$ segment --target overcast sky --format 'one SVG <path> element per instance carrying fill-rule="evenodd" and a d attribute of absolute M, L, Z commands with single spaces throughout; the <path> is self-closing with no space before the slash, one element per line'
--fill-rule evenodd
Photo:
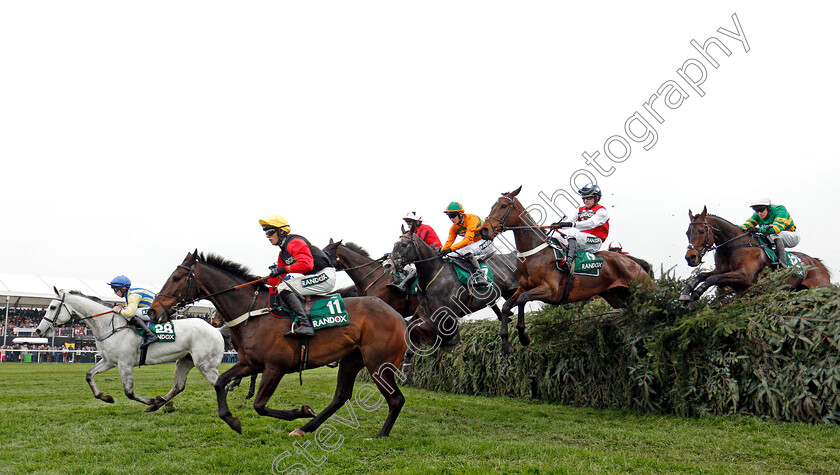
<path fill-rule="evenodd" d="M 523 185 L 520 199 L 528 206 L 563 191 L 596 178 L 612 217 L 610 240 L 619 239 L 630 252 L 686 276 L 690 271 L 684 260 L 689 210 L 707 209 L 740 225 L 751 213 L 750 200 L 763 195 L 788 208 L 803 237 L 797 250 L 819 257 L 837 274 L 840 264 L 837 242 L 838 164 L 837 5 L 813 4 L 628 2 L 354 2 L 45 1 L 0 3 L 0 149 L 3 178 L 0 188 L 0 272 L 107 279 L 122 273 L 148 286 L 160 286 L 190 250 L 215 252 L 264 274 L 278 254 L 263 235 L 257 220 L 272 214 L 285 214 L 294 230 L 322 248 L 332 238 L 360 243 L 376 257 L 390 250 L 399 235 L 402 215 L 415 209 L 444 239 L 450 223 L 442 211 L 451 200 L 461 201 L 468 212 L 485 217 L 499 194 Z M 730 53 L 708 43 L 713 66 L 690 42 L 703 45 L 714 36 Z M 650 106 L 661 122 L 643 105 L 665 86 L 672 108 L 660 96 Z M 657 134 L 645 140 L 642 120 L 624 126 L 636 112 Z M 581 154 L 601 154 L 589 167 Z"/>

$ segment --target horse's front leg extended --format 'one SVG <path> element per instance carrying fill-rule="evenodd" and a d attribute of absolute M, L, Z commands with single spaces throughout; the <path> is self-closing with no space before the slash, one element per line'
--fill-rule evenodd
<path fill-rule="evenodd" d="M 714 285 L 721 287 L 722 286 L 747 287 L 751 284 L 751 277 L 749 276 L 741 270 L 737 270 L 735 271 L 712 275 L 703 281 L 703 283 L 695 289 L 693 295 L 696 295 L 695 299 L 697 299 L 710 287 Z"/>
<path fill-rule="evenodd" d="M 146 405 L 152 405 L 155 400 L 153 399 L 143 397 L 135 394 L 134 391 L 133 364 L 129 363 L 121 362 L 117 364 L 123 384 L 124 392 L 128 398 L 142 403 Z"/>
<path fill-rule="evenodd" d="M 240 362 L 238 362 L 227 371 L 219 376 L 214 385 L 217 397 L 217 414 L 234 430 L 240 434 L 242 433 L 240 420 L 232 416 L 227 403 L 227 392 L 226 387 L 231 380 L 235 378 L 240 378 L 254 373 L 253 368 Z"/>
<path fill-rule="evenodd" d="M 502 342 L 502 349 L 505 354 L 510 354 L 513 352 L 513 348 L 509 341 L 509 332 L 508 328 L 509 322 L 509 315 L 499 310 L 497 305 L 492 305 L 491 308 L 494 312 L 500 321 L 500 330 L 499 334 Z"/>
<path fill-rule="evenodd" d="M 94 376 L 99 373 L 106 371 L 116 366 L 104 359 L 102 359 L 92 368 L 86 373 L 86 379 L 93 393 L 94 397 L 108 403 L 114 403 L 113 397 L 107 394 L 102 393 L 97 386 L 94 380 Z"/>
<path fill-rule="evenodd" d="M 685 286 L 678 300 L 689 303 L 699 298 L 702 294 L 702 292 L 697 294 L 695 290 L 701 282 L 705 281 L 710 276 L 714 274 L 714 271 L 700 273 Z"/>

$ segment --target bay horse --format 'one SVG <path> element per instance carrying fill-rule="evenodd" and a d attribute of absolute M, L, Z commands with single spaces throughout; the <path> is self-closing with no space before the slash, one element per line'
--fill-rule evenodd
<path fill-rule="evenodd" d="M 299 339 L 283 337 L 291 328 L 291 319 L 273 317 L 269 315 L 250 317 L 252 310 L 270 307 L 268 287 L 260 282 L 265 279 L 253 275 L 243 266 L 212 254 L 205 256 L 195 251 L 188 254 L 172 273 L 150 307 L 149 316 L 154 322 L 166 322 L 170 317 L 174 307 L 199 299 L 209 299 L 232 331 L 232 340 L 240 361 L 219 377 L 215 385 L 219 415 L 232 429 L 241 434 L 241 420 L 232 416 L 228 406 L 226 386 L 232 379 L 263 372 L 253 406 L 258 414 L 288 420 L 315 416 L 288 436 L 301 436 L 314 431 L 351 398 L 356 375 L 363 367 L 367 368 L 388 405 L 388 414 L 378 437 L 388 436 L 405 400 L 396 384 L 395 377 L 406 350 L 404 335 L 406 328 L 404 320 L 395 310 L 376 297 L 346 298 L 344 302 L 349 318 L 349 325 L 320 329 L 311 337 L 307 368 L 315 368 L 340 359 L 337 386 L 332 400 L 326 408 L 316 415 L 306 406 L 291 410 L 269 409 L 266 405 L 284 374 L 301 371 L 301 343 Z"/>
<path fill-rule="evenodd" d="M 97 349 L 102 359 L 87 372 L 86 379 L 93 393 L 94 397 L 108 403 L 114 403 L 113 397 L 100 391 L 94 380 L 95 375 L 115 367 L 119 370 L 125 396 L 149 406 L 144 412 L 154 412 L 185 389 L 188 374 L 193 367 L 197 367 L 210 384 L 214 385 L 219 377 L 218 368 L 224 355 L 224 344 L 221 332 L 202 319 L 194 318 L 174 320 L 172 324 L 176 341 L 154 343 L 148 347 L 145 364 L 149 365 L 176 362 L 173 387 L 167 395 L 148 398 L 137 395 L 134 391 L 133 368 L 140 363 L 140 337 L 121 315 L 109 311 L 112 307 L 94 297 L 86 296 L 76 291 L 60 291 L 54 288 L 57 298 L 51 301 L 47 310 L 36 330 L 36 334 L 47 335 L 54 331 L 54 327 L 67 323 L 74 318 L 86 325 L 95 336 Z"/>
<path fill-rule="evenodd" d="M 412 324 L 409 329 L 409 336 L 412 343 L 415 336 L 424 343 L 429 343 L 430 336 L 437 345 L 447 346 L 457 334 L 457 319 L 487 307 L 492 309 L 501 322 L 500 334 L 504 353 L 509 354 L 514 350 L 508 339 L 508 317 L 501 312 L 496 304 L 500 297 L 508 298 L 516 291 L 517 284 L 514 278 L 515 258 L 512 254 L 495 254 L 485 261 L 490 267 L 494 275 L 493 284 L 486 289 L 478 289 L 460 282 L 454 265 L 444 260 L 438 249 L 429 245 L 414 233 L 402 235 L 400 239 L 394 246 L 390 256 L 386 263 L 386 268 L 392 267 L 401 268 L 413 263 L 417 269 L 418 293 L 420 305 L 416 314 L 419 318 L 416 325 Z M 519 340 L 526 347 L 530 342 L 523 322 L 521 326 L 517 325 Z M 416 352 L 417 348 L 410 349 Z"/>
<path fill-rule="evenodd" d="M 705 254 L 711 250 L 715 250 L 715 270 L 700 273 L 687 285 L 679 299 L 686 305 L 700 298 L 707 289 L 714 285 L 745 289 L 755 283 L 761 270 L 772 262 L 760 246 L 757 237 L 744 231 L 738 226 L 720 217 L 708 213 L 705 205 L 703 211 L 696 215 L 689 210 L 690 223 L 686 233 L 689 243 L 685 258 L 689 266 L 696 267 L 700 265 Z M 799 252 L 790 252 L 800 258 L 806 272 L 804 279 L 793 275 L 784 285 L 794 290 L 829 285 L 831 276 L 830 272 L 820 260 Z"/>
<path fill-rule="evenodd" d="M 344 244 L 342 240 L 336 242 L 331 238 L 329 243 L 323 250 L 330 260 L 337 271 L 344 270 L 354 283 L 358 295 L 374 296 L 379 297 L 398 312 L 405 318 L 412 316 L 417 309 L 419 300 L 416 295 L 410 295 L 402 292 L 390 286 L 395 280 L 394 275 L 386 272 L 382 263 L 384 259 L 372 259 L 365 249 L 351 242 Z"/>
<path fill-rule="evenodd" d="M 613 308 L 621 308 L 629 295 L 631 283 L 637 283 L 648 288 L 655 285 L 651 277 L 641 266 L 628 256 L 616 252 L 602 251 L 595 253 L 603 262 L 599 276 L 575 276 L 567 289 L 569 274 L 556 268 L 554 250 L 548 244 L 549 236 L 533 219 L 516 197 L 521 190 L 521 186 L 515 190 L 503 194 L 492 207 L 479 232 L 484 239 L 492 239 L 506 230 L 512 230 L 517 251 L 516 275 L 519 285 L 515 294 L 507 300 L 502 309 L 503 313 L 509 312 L 514 305 L 518 305 L 519 319 L 524 321 L 524 307 L 527 302 L 537 300 L 552 304 L 561 304 L 586 300 L 596 296 L 603 297 Z"/>

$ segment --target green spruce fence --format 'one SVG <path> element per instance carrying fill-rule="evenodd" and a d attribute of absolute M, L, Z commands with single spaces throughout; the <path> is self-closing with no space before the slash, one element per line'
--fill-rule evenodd
<path fill-rule="evenodd" d="M 656 291 L 636 291 L 628 308 L 616 311 L 599 299 L 582 304 L 547 306 L 526 318 L 533 343 L 527 348 L 515 342 L 513 355 L 502 355 L 498 334 L 499 324 L 496 320 L 461 324 L 461 341 L 450 353 L 439 351 L 429 356 L 415 358 L 413 368 L 408 374 L 408 384 L 418 387 L 461 394 L 526 398 L 599 408 L 626 408 L 638 411 L 692 416 L 709 415 L 754 415 L 773 420 L 840 424 L 840 290 L 837 286 L 796 292 L 777 289 L 789 271 L 766 272 L 760 281 L 748 291 L 699 302 L 689 309 L 682 308 L 677 299 L 684 282 L 668 276 L 658 279 Z"/>

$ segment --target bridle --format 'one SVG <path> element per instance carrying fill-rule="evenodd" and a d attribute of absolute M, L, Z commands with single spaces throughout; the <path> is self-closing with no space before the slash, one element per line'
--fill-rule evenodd
<path fill-rule="evenodd" d="M 484 221 L 489 223 L 491 229 L 495 235 L 499 234 L 503 232 L 507 229 L 509 229 L 505 224 L 515 206 L 514 198 L 510 196 L 503 194 L 502 198 L 509 200 L 510 204 L 507 210 L 504 214 L 502 218 L 498 218 L 491 216 L 487 216 Z M 498 231 L 496 225 L 491 221 L 495 221 L 499 223 Z"/>
<path fill-rule="evenodd" d="M 182 308 L 188 304 L 196 301 L 201 298 L 198 294 L 198 288 L 196 283 L 196 297 L 191 300 L 187 300 L 194 281 L 196 280 L 195 275 L 195 270 L 196 262 L 193 262 L 192 266 L 188 267 L 182 264 L 178 264 L 178 268 L 186 269 L 188 273 L 185 284 L 181 286 L 178 296 L 174 296 L 161 293 L 158 293 L 152 303 L 158 301 L 168 321 L 172 316 L 176 314 L 179 309 Z M 160 296 L 174 300 L 176 303 L 170 308 L 163 304 L 159 299 Z M 169 310 L 175 310 L 172 312 Z"/>
<path fill-rule="evenodd" d="M 252 281 L 241 284 L 210 294 L 202 296 L 198 287 L 195 269 L 198 261 L 194 261 L 192 266 L 188 267 L 182 264 L 177 267 L 188 270 L 187 281 L 181 288 L 177 297 L 161 293 L 157 294 L 154 300 L 159 302 L 168 320 L 179 311 L 178 310 L 201 299 L 210 299 L 215 296 L 268 280 L 271 276 L 266 276 Z M 161 296 L 174 300 L 176 304 L 169 308 L 157 299 Z M 196 296 L 192 298 L 189 297 L 192 287 L 195 282 Z M 169 311 L 174 309 L 174 313 Z M 254 298 L 256 299 L 256 293 Z"/>

